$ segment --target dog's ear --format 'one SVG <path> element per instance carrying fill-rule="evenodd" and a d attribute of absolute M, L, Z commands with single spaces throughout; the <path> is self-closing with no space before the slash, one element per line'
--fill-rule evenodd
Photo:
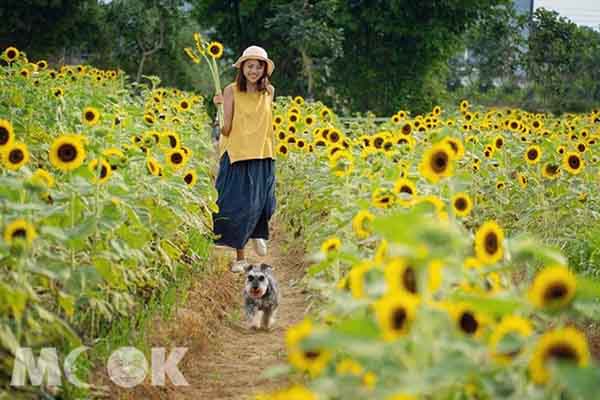
<path fill-rule="evenodd" d="M 244 267 L 244 269 L 245 273 L 249 273 L 250 271 L 254 266 L 254 264 L 249 264 Z"/>
<path fill-rule="evenodd" d="M 268 265 L 269 264 L 262 263 L 260 266 L 261 271 L 263 272 L 272 271 L 272 266 Z"/>

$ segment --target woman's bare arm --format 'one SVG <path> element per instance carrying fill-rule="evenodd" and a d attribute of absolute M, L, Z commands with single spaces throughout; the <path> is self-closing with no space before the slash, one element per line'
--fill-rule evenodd
<path fill-rule="evenodd" d="M 230 86 L 225 88 L 224 93 L 224 123 L 220 133 L 227 137 L 228 137 L 231 131 L 233 118 L 234 108 L 234 100 L 233 91 Z"/>
<path fill-rule="evenodd" d="M 221 130 L 221 134 L 227 137 L 229 136 L 232 126 L 233 115 L 234 109 L 234 100 L 233 91 L 231 87 L 226 87 L 222 95 L 215 95 L 213 98 L 214 105 L 223 104 L 224 106 L 223 126 Z"/>

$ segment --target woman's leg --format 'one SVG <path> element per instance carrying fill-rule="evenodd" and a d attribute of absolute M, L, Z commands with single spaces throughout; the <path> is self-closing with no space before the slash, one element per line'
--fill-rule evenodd
<path fill-rule="evenodd" d="M 236 256 L 237 256 L 236 260 L 239 261 L 244 260 L 245 258 L 245 253 L 243 248 L 241 249 L 236 249 Z"/>

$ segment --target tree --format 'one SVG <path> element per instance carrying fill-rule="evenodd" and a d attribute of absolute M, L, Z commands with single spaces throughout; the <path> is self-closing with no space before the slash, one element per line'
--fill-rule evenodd
<path fill-rule="evenodd" d="M 310 98 L 314 97 L 315 83 L 319 76 L 327 77 L 328 68 L 334 60 L 342 56 L 341 44 L 343 39 L 343 30 L 334 24 L 338 4 L 337 0 L 321 0 L 311 2 L 307 0 L 296 0 L 291 2 L 274 6 L 276 15 L 265 20 L 265 26 L 273 35 L 283 38 L 290 48 L 299 54 L 302 67 L 302 74 L 307 80 L 306 90 L 300 93 Z"/>
<path fill-rule="evenodd" d="M 100 15 L 100 8 L 96 0 L 58 0 L 50 1 L 28 0 L 4 0 L 0 6 L 0 13 L 3 23 L 0 27 L 0 48 L 14 46 L 27 52 L 32 60 L 47 58 L 57 55 L 66 48 L 89 46 L 97 40 L 100 29 L 99 19 Z"/>

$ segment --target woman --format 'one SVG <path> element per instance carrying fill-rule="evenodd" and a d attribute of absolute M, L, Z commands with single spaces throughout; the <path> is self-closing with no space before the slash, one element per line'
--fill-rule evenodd
<path fill-rule="evenodd" d="M 223 125 L 219 141 L 220 155 L 219 171 L 216 183 L 219 212 L 213 215 L 216 244 L 235 248 L 237 253 L 236 261 L 231 266 L 232 272 L 241 272 L 248 263 L 245 257 L 244 246 L 252 238 L 257 255 L 266 256 L 266 241 L 269 237 L 268 223 L 275 209 L 275 173 L 272 122 L 272 104 L 274 97 L 274 89 L 269 80 L 275 66 L 263 48 L 256 46 L 249 46 L 233 66 L 239 69 L 236 80 L 225 88 L 222 95 L 215 95 L 212 102 L 224 105 Z"/>

